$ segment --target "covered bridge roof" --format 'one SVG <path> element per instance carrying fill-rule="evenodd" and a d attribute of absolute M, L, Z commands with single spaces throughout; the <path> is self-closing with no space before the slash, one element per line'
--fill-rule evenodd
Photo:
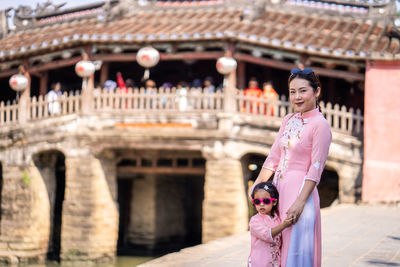
<path fill-rule="evenodd" d="M 193 3 L 189 2 L 156 2 L 149 6 L 134 8 L 128 12 L 123 12 L 118 16 L 111 16 L 104 5 L 98 5 L 79 11 L 49 15 L 36 21 L 35 25 L 5 34 L 0 41 L 0 62 L 8 61 L 85 44 L 134 44 L 215 40 L 233 41 L 286 51 L 345 59 L 376 59 L 391 60 L 400 58 L 400 47 L 399 36 L 393 33 L 394 26 L 390 20 L 373 18 L 362 14 L 370 11 L 362 6 L 356 7 L 310 1 L 288 1 L 278 5 L 266 4 L 258 14 L 248 18 L 249 9 L 244 5 L 229 5 L 219 0 Z"/>

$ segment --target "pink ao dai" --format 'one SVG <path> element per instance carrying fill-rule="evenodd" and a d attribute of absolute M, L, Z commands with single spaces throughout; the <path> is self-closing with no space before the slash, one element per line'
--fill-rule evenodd
<path fill-rule="evenodd" d="M 318 186 L 327 157 L 332 137 L 329 124 L 317 108 L 304 113 L 289 114 L 284 118 L 277 137 L 266 160 L 262 166 L 275 172 L 273 182 L 277 187 L 279 194 L 279 214 L 282 221 L 286 218 L 288 210 L 296 200 L 306 180 L 314 181 Z M 282 233 L 281 267 L 316 267 L 321 266 L 321 225 L 319 195 L 316 186 L 305 204 L 303 211 L 297 223 L 292 226 L 285 229 Z"/>

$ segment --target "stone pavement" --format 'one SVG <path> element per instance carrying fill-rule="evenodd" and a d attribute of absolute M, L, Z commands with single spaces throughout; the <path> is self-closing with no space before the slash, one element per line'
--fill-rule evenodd
<path fill-rule="evenodd" d="M 380 266 L 400 266 L 400 205 L 359 205 L 342 204 L 322 209 L 322 239 L 323 246 L 322 267 L 337 267 L 348 266 L 357 267 Z M 248 232 L 243 234 L 236 235 L 214 241 L 201 245 L 184 249 L 176 253 L 172 253 L 141 265 L 138 267 L 166 266 L 181 267 L 187 266 L 228 267 L 245 267 L 250 247 L 250 237 Z"/>

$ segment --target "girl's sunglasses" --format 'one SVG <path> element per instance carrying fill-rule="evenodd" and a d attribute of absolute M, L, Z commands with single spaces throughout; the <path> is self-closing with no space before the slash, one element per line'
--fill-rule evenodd
<path fill-rule="evenodd" d="M 254 198 L 252 201 L 253 204 L 256 205 L 261 205 L 259 204 L 264 203 L 266 205 L 270 205 L 272 202 L 273 201 L 277 200 L 274 198 L 264 198 L 262 199 Z"/>

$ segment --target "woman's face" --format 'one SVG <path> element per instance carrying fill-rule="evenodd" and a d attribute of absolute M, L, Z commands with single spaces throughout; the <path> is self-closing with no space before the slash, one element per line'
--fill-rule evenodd
<path fill-rule="evenodd" d="M 312 110 L 316 108 L 316 102 L 318 97 L 320 93 L 320 89 L 319 86 L 316 93 L 310 85 L 308 80 L 300 78 L 294 78 L 289 85 L 289 98 L 292 106 L 295 112 L 299 112 L 303 113 Z"/>

